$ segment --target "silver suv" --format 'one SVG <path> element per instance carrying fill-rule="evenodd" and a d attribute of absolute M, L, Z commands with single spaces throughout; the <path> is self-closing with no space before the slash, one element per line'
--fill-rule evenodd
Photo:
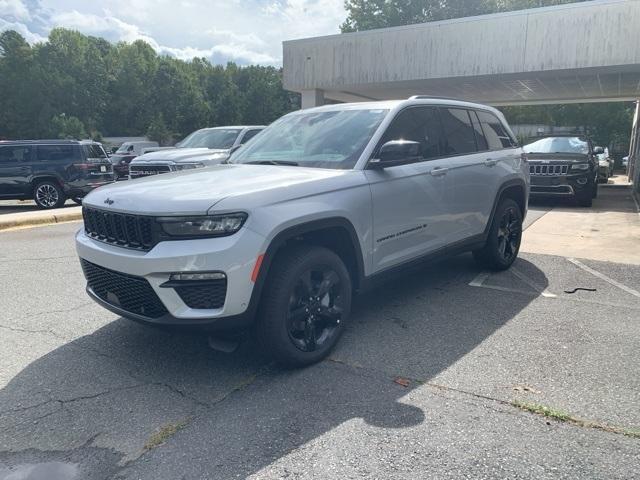
<path fill-rule="evenodd" d="M 458 101 L 414 97 L 401 101 L 333 105 L 290 113 L 269 126 L 255 140 L 232 156 L 227 164 L 116 184 L 93 192 L 83 201 L 84 228 L 77 233 L 77 249 L 88 284 L 87 292 L 94 300 L 115 313 L 146 324 L 226 331 L 254 328 L 268 351 L 279 361 L 294 365 L 307 365 L 325 357 L 338 340 L 348 321 L 353 293 L 365 289 L 383 276 L 402 270 L 411 263 L 471 250 L 482 265 L 491 269 L 508 269 L 518 253 L 529 191 L 529 171 L 526 158 L 500 112 L 488 106 Z"/>
<path fill-rule="evenodd" d="M 233 126 L 206 128 L 193 132 L 180 142 L 176 144 L 175 148 L 163 148 L 138 156 L 131 161 L 129 168 L 129 177 L 133 179 L 153 175 L 203 167 L 218 164 L 228 159 L 231 153 L 246 143 L 266 127 L 261 125 L 252 126 Z"/>

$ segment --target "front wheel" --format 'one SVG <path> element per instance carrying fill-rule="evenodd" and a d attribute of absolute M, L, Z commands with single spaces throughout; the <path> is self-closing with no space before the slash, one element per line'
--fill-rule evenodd
<path fill-rule="evenodd" d="M 47 180 L 48 181 L 43 181 L 37 184 L 34 189 L 34 201 L 41 209 L 49 209 L 62 207 L 66 200 L 65 194 L 60 186 L 56 182 Z"/>
<path fill-rule="evenodd" d="M 263 295 L 257 327 L 258 338 L 270 355 L 282 364 L 299 367 L 315 363 L 326 357 L 337 342 L 343 331 L 350 312 L 352 291 L 350 275 L 340 257 L 330 250 L 322 247 L 308 246 L 299 246 L 288 249 L 277 256 L 269 274 Z"/>
<path fill-rule="evenodd" d="M 515 260 L 518 254 L 520 246 L 522 234 L 522 216 L 520 208 L 516 202 L 509 198 L 501 200 L 495 212 L 489 231 L 487 240 L 484 247 L 473 252 L 474 258 L 481 266 L 494 270 L 504 270 L 510 267 Z"/>

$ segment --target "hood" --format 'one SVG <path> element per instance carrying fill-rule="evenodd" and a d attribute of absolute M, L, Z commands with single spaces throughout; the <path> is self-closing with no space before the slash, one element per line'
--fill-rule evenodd
<path fill-rule="evenodd" d="M 171 148 L 147 153 L 137 157 L 134 161 L 134 164 L 153 164 L 169 162 L 177 163 L 191 161 L 202 158 L 203 159 L 227 155 L 230 150 L 220 149 L 196 148 Z"/>
<path fill-rule="evenodd" d="M 532 163 L 543 163 L 551 161 L 555 163 L 563 163 L 586 162 L 590 158 L 588 154 L 574 153 L 527 153 L 527 159 Z"/>
<path fill-rule="evenodd" d="M 152 176 L 130 181 L 114 183 L 94 190 L 84 198 L 83 205 L 97 208 L 136 214 L 151 215 L 191 215 L 206 214 L 208 210 L 226 197 L 235 197 L 235 208 L 253 208 L 256 196 L 265 203 L 312 194 L 314 190 L 326 192 L 329 187 L 334 188 L 346 187 L 348 183 L 337 181 L 338 178 L 353 177 L 354 171 L 282 166 L 225 164 L 198 169 Z M 246 202 L 242 203 L 242 198 L 246 198 Z"/>

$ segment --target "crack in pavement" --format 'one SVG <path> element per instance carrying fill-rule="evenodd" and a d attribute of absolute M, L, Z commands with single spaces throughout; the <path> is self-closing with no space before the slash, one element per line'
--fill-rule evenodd
<path fill-rule="evenodd" d="M 403 375 L 402 377 L 416 384 L 430 388 L 433 394 L 450 400 L 484 408 L 503 414 L 512 415 L 516 416 L 518 411 L 523 411 L 522 409 L 514 405 L 513 401 L 506 400 L 458 388 L 452 387 L 423 380 L 413 377 Z M 587 428 L 620 435 L 632 436 L 634 439 L 639 437 L 625 433 L 632 430 L 625 427 L 619 426 L 614 426 L 600 422 L 584 419 L 577 419 L 580 421 L 561 422 L 580 428 Z M 371 377 L 376 375 L 391 378 L 398 376 L 386 371 L 351 363 L 340 359 L 329 357 L 323 362 L 330 362 L 338 365 L 342 365 L 360 371 L 368 372 Z M 486 401 L 496 403 L 508 408 L 504 409 L 493 408 L 486 404 L 470 402 L 463 399 L 455 398 L 436 393 L 435 391 L 448 391 Z"/>

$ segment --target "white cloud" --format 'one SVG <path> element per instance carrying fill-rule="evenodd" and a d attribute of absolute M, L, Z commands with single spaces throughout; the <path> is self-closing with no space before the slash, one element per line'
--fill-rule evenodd
<path fill-rule="evenodd" d="M 342 0 L 105 0 L 98 2 L 87 2 L 83 0 L 25 0 L 31 7 L 26 13 L 35 16 L 34 9 L 38 10 L 39 25 L 30 38 L 40 35 L 46 35 L 52 27 L 58 26 L 76 29 L 84 33 L 103 37 L 111 41 L 132 41 L 141 39 L 149 43 L 156 51 L 186 60 L 195 57 L 206 57 L 217 63 L 231 62 L 281 65 L 282 40 L 337 33 L 346 15 Z M 0 5 L 11 4 L 12 11 L 21 11 L 18 4 L 25 6 L 20 0 L 0 0 Z M 32 26 L 26 19 L 23 30 Z"/>
<path fill-rule="evenodd" d="M 20 0 L 0 0 L 0 20 L 4 20 L 6 22 L 8 18 L 11 18 L 18 21 L 27 21 L 31 19 L 29 12 L 25 4 Z"/>

